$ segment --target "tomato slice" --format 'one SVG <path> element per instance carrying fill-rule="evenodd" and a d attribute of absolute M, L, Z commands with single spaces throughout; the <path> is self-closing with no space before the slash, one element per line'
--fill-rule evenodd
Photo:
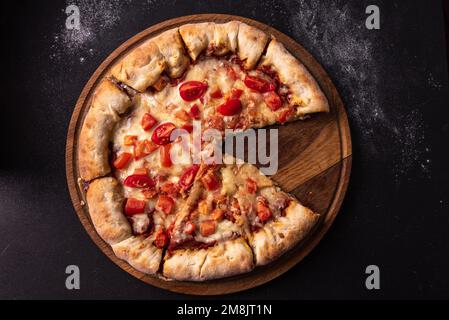
<path fill-rule="evenodd" d="M 168 215 L 169 214 L 170 214 L 174 205 L 174 200 L 170 196 L 164 195 L 160 195 L 156 204 L 156 209 L 163 212 Z"/>
<path fill-rule="evenodd" d="M 136 188 L 150 188 L 154 186 L 155 186 L 155 184 L 154 180 L 150 177 L 146 175 L 138 174 L 134 174 L 129 176 L 124 180 L 124 185 L 129 187 Z"/>
<path fill-rule="evenodd" d="M 249 178 L 246 181 L 246 185 L 248 193 L 255 194 L 257 190 L 257 185 L 256 183 L 253 179 Z"/>
<path fill-rule="evenodd" d="M 124 137 L 124 145 L 127 146 L 134 146 L 137 142 L 138 137 L 135 135 L 128 135 Z"/>
<path fill-rule="evenodd" d="M 243 93 L 243 90 L 236 88 L 232 88 L 231 93 L 231 99 L 239 99 Z"/>
<path fill-rule="evenodd" d="M 125 152 L 124 152 L 117 156 L 117 157 L 113 163 L 113 166 L 117 169 L 122 169 L 127 166 L 132 157 L 131 153 Z"/>
<path fill-rule="evenodd" d="M 189 221 L 186 224 L 184 229 L 184 233 L 192 235 L 195 231 L 196 229 L 196 225 L 193 223 Z"/>
<path fill-rule="evenodd" d="M 172 166 L 172 163 L 170 155 L 171 145 L 172 144 L 168 144 L 160 147 L 160 162 L 162 167 L 168 168 Z"/>
<path fill-rule="evenodd" d="M 214 91 L 209 95 L 214 99 L 219 99 L 223 97 L 223 95 L 220 89 L 218 89 Z"/>
<path fill-rule="evenodd" d="M 276 88 L 273 84 L 263 79 L 256 77 L 247 75 L 244 80 L 245 85 L 249 88 L 253 90 L 258 92 L 263 93 L 271 91 L 274 91 Z"/>
<path fill-rule="evenodd" d="M 232 98 L 217 107 L 217 111 L 221 114 L 225 116 L 231 116 L 236 114 L 240 112 L 242 108 L 241 101 L 238 99 L 232 99 Z"/>
<path fill-rule="evenodd" d="M 168 245 L 168 243 L 169 239 L 167 234 L 163 229 L 159 229 L 156 233 L 154 242 L 153 243 L 156 247 L 162 249 Z"/>
<path fill-rule="evenodd" d="M 185 190 L 187 190 L 193 183 L 196 175 L 200 167 L 200 166 L 195 164 L 185 170 L 182 175 L 179 181 L 180 186 Z"/>
<path fill-rule="evenodd" d="M 170 136 L 172 132 L 176 127 L 173 123 L 169 122 L 167 122 L 160 125 L 154 129 L 151 139 L 155 144 L 160 145 L 164 145 L 170 143 Z"/>
<path fill-rule="evenodd" d="M 210 191 L 215 190 L 219 187 L 219 183 L 214 173 L 209 171 L 209 172 L 202 177 L 201 180 L 205 188 Z"/>
<path fill-rule="evenodd" d="M 182 84 L 179 89 L 179 92 L 183 100 L 188 101 L 193 101 L 203 96 L 208 87 L 206 83 L 198 81 L 187 81 Z"/>
<path fill-rule="evenodd" d="M 153 127 L 157 122 L 157 120 L 149 113 L 145 113 L 142 118 L 141 123 L 142 128 L 146 131 L 147 131 Z"/>
<path fill-rule="evenodd" d="M 155 144 L 151 141 L 146 139 L 141 141 L 137 142 L 134 148 L 134 156 L 136 160 L 138 160 L 150 154 L 156 150 L 159 146 Z"/>
<path fill-rule="evenodd" d="M 194 104 L 190 109 L 190 115 L 191 115 L 193 119 L 198 120 L 201 118 L 200 113 L 200 112 L 199 108 L 197 104 Z"/>
<path fill-rule="evenodd" d="M 215 233 L 216 229 L 216 222 L 212 220 L 205 220 L 207 221 L 203 221 L 200 225 L 200 231 L 201 235 L 206 237 L 211 235 Z"/>
<path fill-rule="evenodd" d="M 282 101 L 278 94 L 273 91 L 271 91 L 263 94 L 265 103 L 266 103 L 269 108 L 273 111 L 275 111 L 279 109 L 282 105 Z"/>
<path fill-rule="evenodd" d="M 266 222 L 268 220 L 272 217 L 272 213 L 269 207 L 268 206 L 265 198 L 261 199 L 263 200 L 258 200 L 256 206 L 257 215 L 262 222 Z"/>
<path fill-rule="evenodd" d="M 137 214 L 144 213 L 146 204 L 147 203 L 143 200 L 139 200 L 134 198 L 128 198 L 125 205 L 125 214 L 129 216 L 131 216 Z"/>

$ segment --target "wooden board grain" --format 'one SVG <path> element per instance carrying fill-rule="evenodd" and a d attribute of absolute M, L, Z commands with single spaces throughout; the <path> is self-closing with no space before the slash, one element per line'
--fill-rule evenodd
<path fill-rule="evenodd" d="M 219 14 L 203 14 L 182 17 L 162 22 L 147 29 L 128 40 L 107 57 L 94 73 L 83 89 L 74 109 L 67 134 L 66 157 L 66 173 L 69 190 L 75 210 L 87 232 L 100 249 L 115 263 L 121 268 L 137 278 L 149 284 L 178 293 L 202 295 L 212 295 L 225 294 L 245 290 L 265 283 L 284 273 L 304 258 L 318 243 L 327 231 L 334 220 L 342 203 L 348 183 L 351 169 L 352 155 L 350 131 L 346 114 L 342 101 L 330 78 L 316 60 L 300 45 L 288 36 L 265 24 L 243 17 Z M 307 206 L 321 214 L 320 222 L 304 241 L 269 265 L 257 268 L 250 273 L 229 278 L 199 283 L 192 282 L 166 281 L 157 277 L 143 274 L 115 256 L 110 247 L 97 234 L 90 219 L 85 203 L 83 187 L 78 183 L 77 154 L 77 140 L 81 126 L 90 103 L 90 98 L 100 80 L 118 59 L 139 43 L 164 31 L 186 23 L 209 21 L 224 22 L 232 20 L 239 20 L 256 27 L 275 37 L 283 43 L 290 52 L 303 62 L 315 78 L 328 98 L 331 108 L 331 113 L 314 115 L 307 120 L 290 123 L 279 127 L 279 171 L 272 177 L 285 190 L 295 195 Z"/>

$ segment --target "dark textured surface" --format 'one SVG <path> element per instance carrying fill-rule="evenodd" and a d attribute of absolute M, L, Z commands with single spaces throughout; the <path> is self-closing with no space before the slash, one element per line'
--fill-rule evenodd
<path fill-rule="evenodd" d="M 65 177 L 64 158 L 66 131 L 74 104 L 88 78 L 108 54 L 129 37 L 155 23 L 178 16 L 197 13 L 231 13 L 249 17 L 271 25 L 294 38 L 304 45 L 326 69 L 340 91 L 348 111 L 353 138 L 354 155 L 352 177 L 343 207 L 330 231 L 318 246 L 304 261 L 279 278 L 261 287 L 229 296 L 233 298 L 277 298 L 286 299 L 319 298 L 447 298 L 449 293 L 449 234 L 449 159 L 447 149 L 449 138 L 449 102 L 443 16 L 440 2 L 376 1 L 381 11 L 381 30 L 371 31 L 364 28 L 365 8 L 371 1 L 332 2 L 320 5 L 307 1 L 247 1 L 243 2 L 195 1 L 97 2 L 98 6 L 77 1 L 91 34 L 76 38 L 67 38 L 64 28 L 66 2 L 28 3 L 2 12 L 3 43 L 7 45 L 3 77 L 2 100 L 3 147 L 0 175 L 0 298 L 187 298 L 149 286 L 130 276 L 107 259 L 89 238 L 78 220 L 69 198 Z M 381 291 L 369 291 L 364 288 L 365 266 L 377 264 L 381 271 Z M 65 290 L 65 267 L 71 263 L 81 268 L 81 291 Z"/>

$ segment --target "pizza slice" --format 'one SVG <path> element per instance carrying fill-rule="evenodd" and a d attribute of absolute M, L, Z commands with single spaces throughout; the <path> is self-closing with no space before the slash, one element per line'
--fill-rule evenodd
<path fill-rule="evenodd" d="M 249 163 L 226 165 L 222 170 L 223 174 L 222 192 L 231 195 L 237 202 L 236 211 L 244 218 L 246 235 L 253 252 L 256 265 L 265 265 L 289 250 L 303 239 L 308 234 L 319 219 L 319 215 L 300 204 L 296 198 L 284 192 L 270 179 L 261 173 L 258 168 Z"/>
<path fill-rule="evenodd" d="M 203 165 L 198 173 L 188 200 L 177 216 L 169 234 L 170 244 L 164 259 L 163 273 L 166 277 L 182 280 L 203 281 L 250 271 L 254 266 L 267 264 L 289 250 L 306 236 L 319 219 L 319 215 L 304 207 L 292 196 L 284 192 L 254 166 L 249 164 L 237 164 L 220 165 Z M 236 255 L 242 261 L 235 266 Z M 222 255 L 218 259 L 217 251 Z M 250 256 L 254 263 L 249 263 Z"/>
<path fill-rule="evenodd" d="M 237 203 L 230 197 L 222 192 L 222 170 L 225 166 L 217 165 L 203 165 L 197 174 L 188 199 L 184 206 L 177 215 L 176 219 L 169 232 L 170 244 L 164 259 L 163 270 L 163 276 L 170 278 L 180 280 L 201 281 L 230 276 L 251 271 L 254 267 L 253 254 L 246 240 L 245 223 L 241 216 L 234 210 Z"/>

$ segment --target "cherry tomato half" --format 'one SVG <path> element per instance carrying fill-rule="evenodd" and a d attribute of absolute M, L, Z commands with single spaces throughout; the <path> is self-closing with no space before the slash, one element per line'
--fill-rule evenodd
<path fill-rule="evenodd" d="M 199 165 L 192 165 L 192 166 L 186 169 L 185 170 L 182 175 L 179 181 L 180 186 L 184 189 L 187 189 L 193 184 L 194 180 L 195 177 L 200 167 Z"/>
<path fill-rule="evenodd" d="M 154 186 L 155 184 L 154 180 L 150 177 L 146 175 L 138 174 L 134 174 L 129 176 L 124 180 L 124 185 L 129 187 L 136 188 L 149 188 Z"/>
<path fill-rule="evenodd" d="M 162 124 L 155 128 L 152 134 L 151 140 L 156 144 L 159 145 L 164 145 L 170 143 L 170 136 L 172 132 L 176 127 L 173 123 L 169 122 L 167 122 Z"/>
<path fill-rule="evenodd" d="M 183 100 L 188 101 L 193 101 L 203 96 L 208 87 L 209 86 L 205 83 L 198 81 L 187 81 L 182 84 L 179 89 L 180 94 Z"/>
<path fill-rule="evenodd" d="M 271 83 L 263 79 L 256 77 L 247 75 L 244 80 L 245 85 L 249 88 L 255 91 L 262 93 L 273 91 L 277 88 Z"/>

